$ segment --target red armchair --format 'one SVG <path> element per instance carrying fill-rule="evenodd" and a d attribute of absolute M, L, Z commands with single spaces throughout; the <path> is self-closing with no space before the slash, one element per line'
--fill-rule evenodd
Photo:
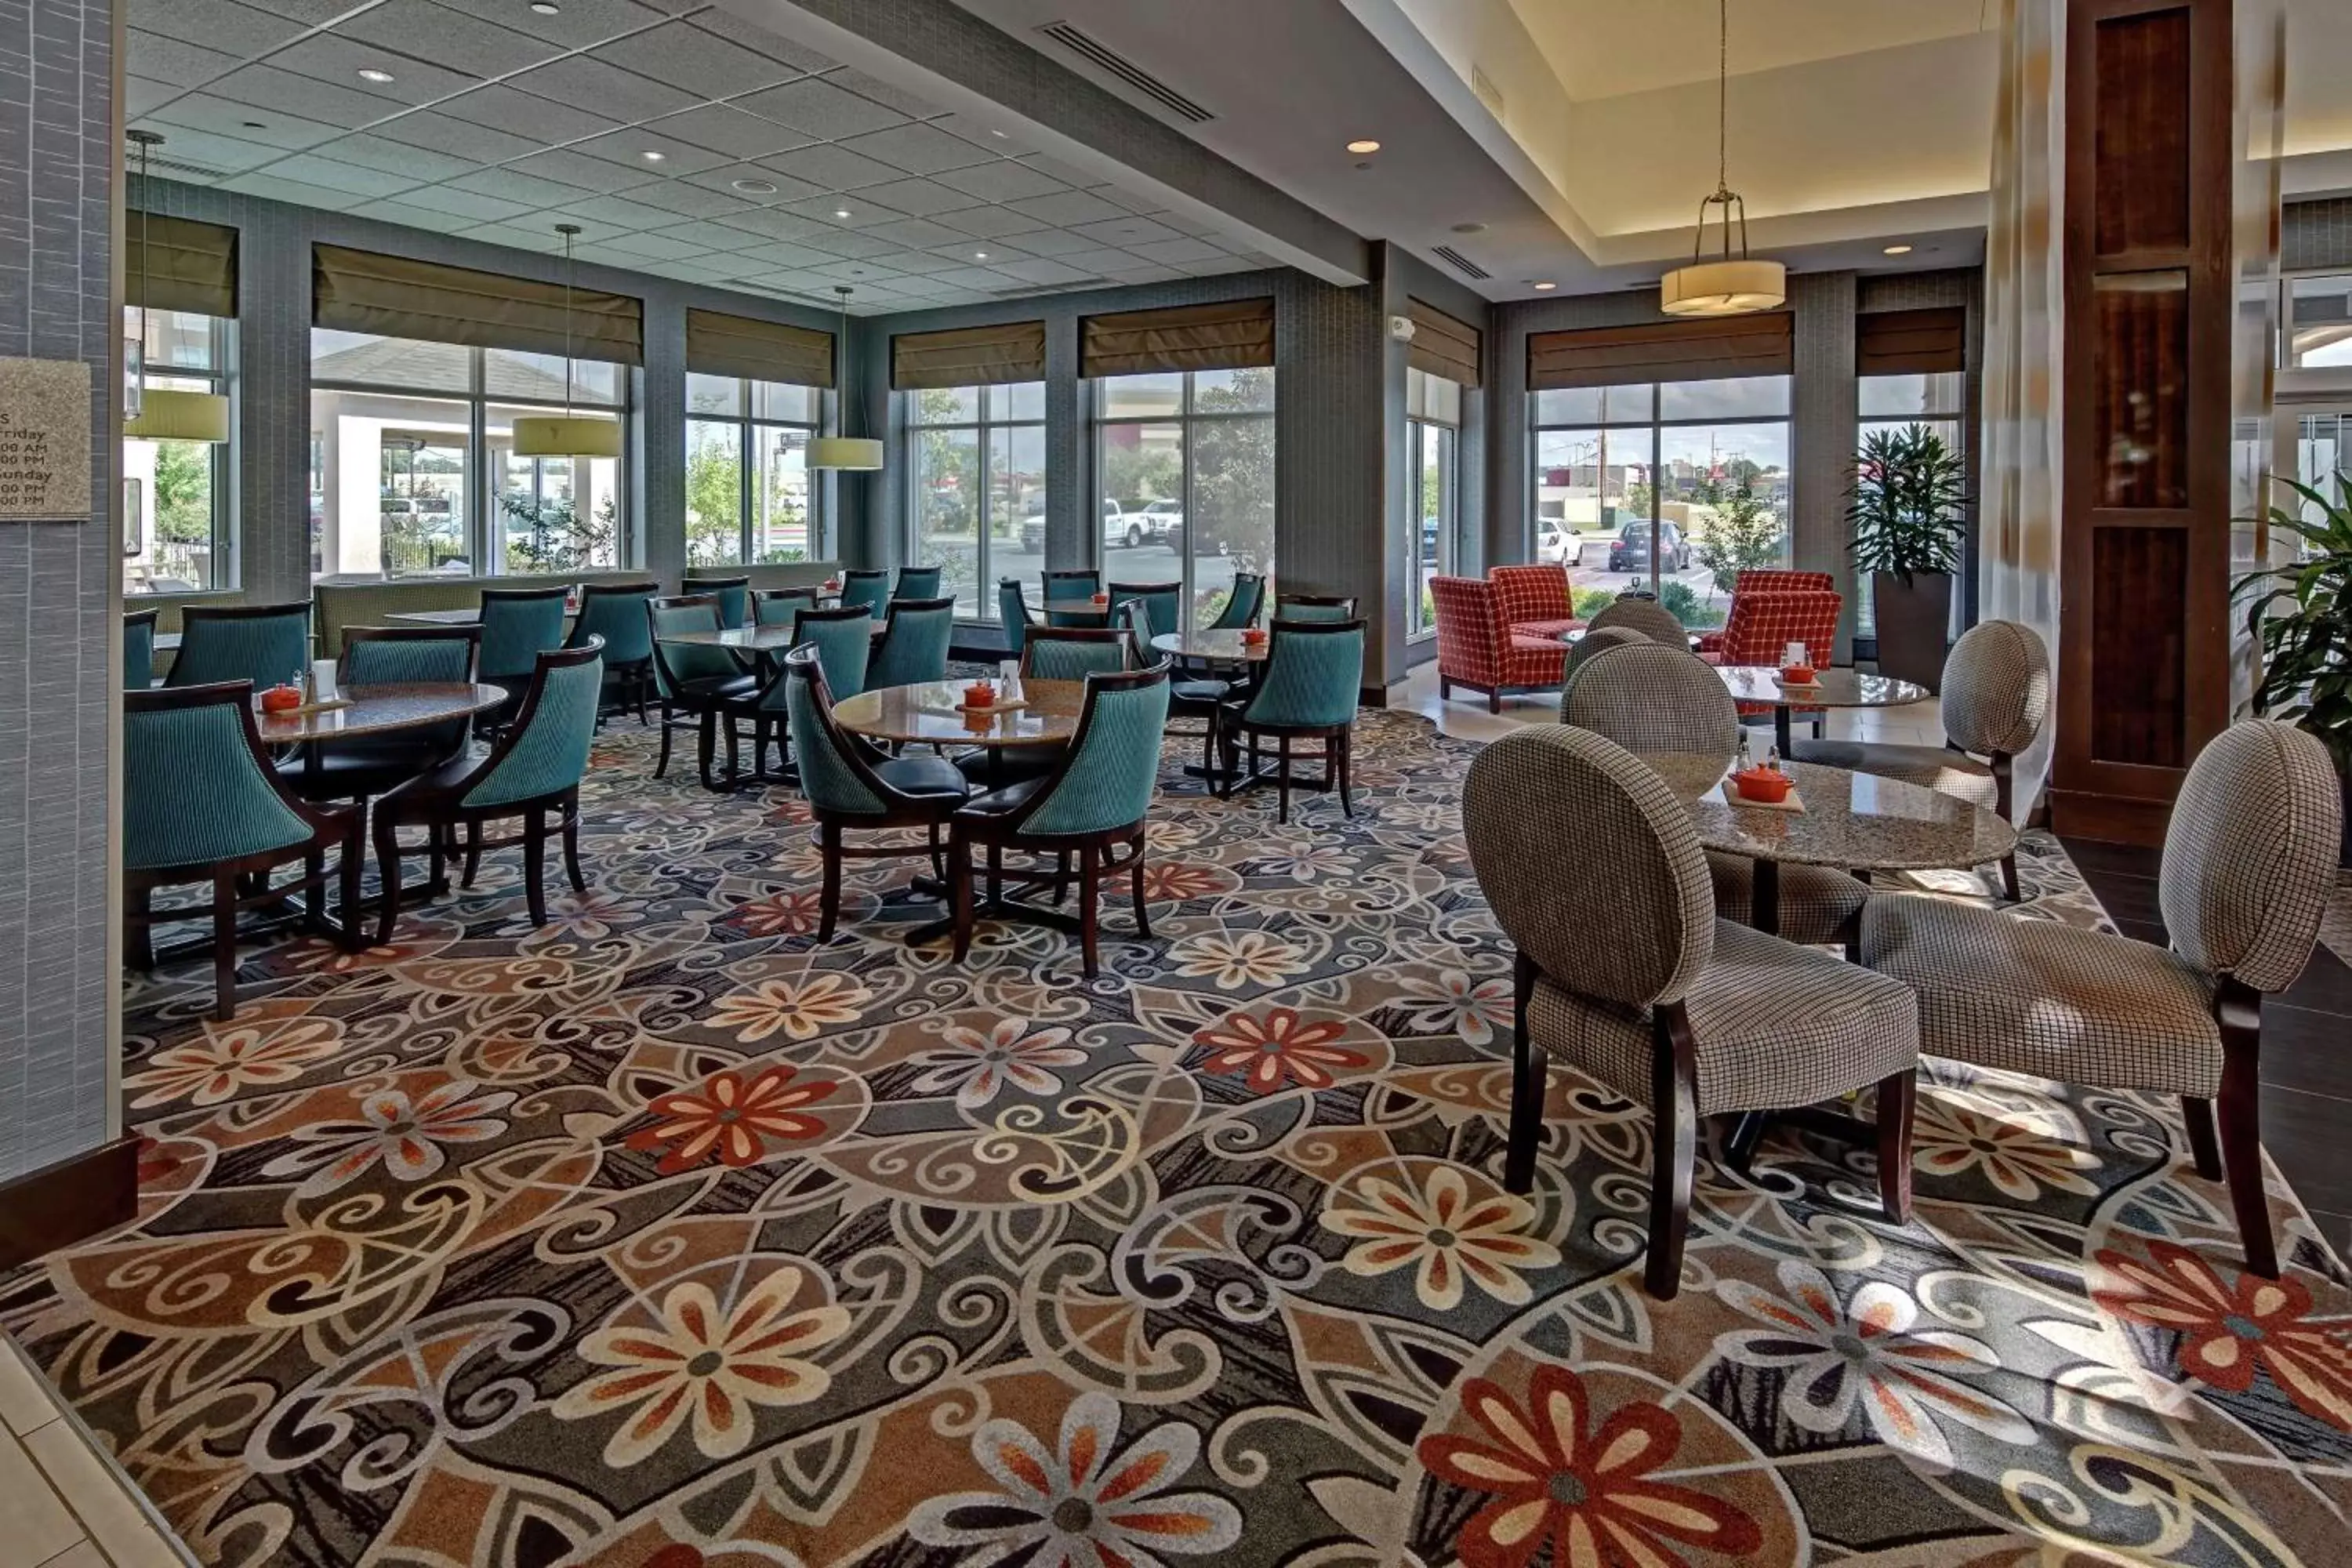
<path fill-rule="evenodd" d="M 1585 623 L 1575 616 L 1568 569 L 1562 564 L 1527 564 L 1492 567 L 1487 574 L 1500 601 L 1502 619 L 1514 634 L 1556 640 L 1562 633 L 1581 628 Z"/>
<path fill-rule="evenodd" d="M 1500 712 L 1503 694 L 1553 689 L 1560 686 L 1568 648 L 1555 638 L 1517 633 L 1504 618 L 1502 594 L 1496 584 L 1478 579 L 1439 575 L 1428 580 L 1437 617 L 1440 700 L 1448 699 L 1454 685 L 1486 693 L 1489 712 Z"/>
<path fill-rule="evenodd" d="M 1832 574 L 1800 570 L 1752 568 L 1740 572 L 1732 600 L 1735 606 L 1741 595 L 1755 596 L 1793 590 L 1835 592 L 1835 583 Z M 1719 652 L 1726 634 L 1720 631 L 1702 634 L 1696 649 L 1702 654 Z M 1743 660 L 1724 659 L 1725 663 L 1748 662 Z"/>
<path fill-rule="evenodd" d="M 1830 661 L 1843 596 L 1830 590 L 1789 589 L 1762 595 L 1735 594 L 1717 649 L 1700 654 L 1711 664 L 1778 667 L 1789 642 L 1802 642 L 1818 666 Z M 1772 706 L 1744 701 L 1738 705 L 1742 717 L 1773 712 Z M 1819 718 L 1823 710 L 1817 707 L 1793 707 L 1790 712 Z"/>

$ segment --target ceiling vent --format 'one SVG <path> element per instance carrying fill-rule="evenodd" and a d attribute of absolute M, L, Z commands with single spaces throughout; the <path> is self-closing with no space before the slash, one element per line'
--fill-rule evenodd
<path fill-rule="evenodd" d="M 1506 115 L 1506 101 L 1502 90 L 1484 71 L 1473 65 L 1471 82 L 1475 94 L 1498 122 L 1504 121 Z"/>
<path fill-rule="evenodd" d="M 1066 20 L 1042 26 L 1037 31 L 1097 69 L 1150 99 L 1179 117 L 1192 123 L 1207 122 L 1215 117 L 1211 112 L 1123 56 L 1111 49 Z"/>
<path fill-rule="evenodd" d="M 1493 275 L 1451 246 L 1440 246 L 1433 248 L 1434 255 L 1465 275 L 1474 279 L 1486 280 Z"/>
<path fill-rule="evenodd" d="M 162 156 L 150 155 L 146 161 L 146 166 L 151 173 L 162 174 L 174 174 L 206 180 L 217 180 L 226 177 L 226 172 L 199 164 Z"/>
<path fill-rule="evenodd" d="M 1080 289 L 1111 286 L 1112 280 L 1106 277 L 1089 276 L 1049 285 L 1035 284 L 989 291 L 992 298 L 1014 299 Z"/>

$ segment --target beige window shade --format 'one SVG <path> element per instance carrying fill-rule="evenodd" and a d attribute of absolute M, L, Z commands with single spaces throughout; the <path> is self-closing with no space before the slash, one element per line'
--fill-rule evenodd
<path fill-rule="evenodd" d="M 580 358 L 637 364 L 643 363 L 643 307 L 635 297 L 574 288 L 567 310 L 564 286 L 321 244 L 314 247 L 314 324 L 320 327 L 465 345 L 555 354 L 566 353 L 568 313 L 570 352 Z"/>
<path fill-rule="evenodd" d="M 1481 331 L 1415 298 L 1409 300 L 1409 312 L 1416 331 L 1407 350 L 1410 367 L 1464 385 L 1477 386 L 1481 382 Z"/>
<path fill-rule="evenodd" d="M 826 388 L 835 385 L 833 335 L 824 331 L 690 308 L 687 313 L 687 368 L 691 373 Z"/>
<path fill-rule="evenodd" d="M 1965 369 L 1966 310 L 1954 306 L 1864 313 L 1856 321 L 1856 370 L 1859 374 L 1914 374 L 1958 372 Z"/>
<path fill-rule="evenodd" d="M 124 269 L 126 305 L 154 310 L 185 311 L 228 319 L 236 316 L 236 230 L 226 226 L 133 210 L 126 213 Z"/>
<path fill-rule="evenodd" d="M 1178 371 L 1269 367 L 1275 364 L 1275 305 L 1271 297 L 1204 305 L 1092 316 L 1082 321 L 1081 374 L 1086 377 Z"/>
<path fill-rule="evenodd" d="M 1044 380 L 1045 374 L 1045 324 L 1042 320 L 895 336 L 891 340 L 891 386 L 898 391 Z"/>
<path fill-rule="evenodd" d="M 1544 390 L 1656 381 L 1690 381 L 1792 373 L 1793 363 L 1792 317 L 1784 311 L 1719 320 L 1654 323 L 1531 334 L 1528 340 L 1528 389 Z"/>

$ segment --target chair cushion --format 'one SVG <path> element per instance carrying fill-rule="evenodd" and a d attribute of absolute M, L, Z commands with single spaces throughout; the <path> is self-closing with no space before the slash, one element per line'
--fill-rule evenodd
<path fill-rule="evenodd" d="M 1908 985 L 1919 999 L 1923 1050 L 1985 1066 L 2102 1087 L 2210 1097 L 2220 1090 L 2221 1038 L 2211 1011 L 2214 984 L 2210 978 L 2165 948 L 2094 931 L 1917 895 L 1886 895 L 1872 899 L 1861 922 L 1864 964 Z"/>
<path fill-rule="evenodd" d="M 756 695 L 760 683 L 756 675 L 747 672 L 732 676 L 696 678 L 680 682 L 674 700 L 709 702 L 738 700 Z"/>
<path fill-rule="evenodd" d="M 1784 941 L 1805 945 L 1842 943 L 1849 940 L 1872 891 L 1868 886 L 1841 869 L 1786 863 L 1780 867 L 1778 902 L 1779 934 Z M 1754 861 L 1748 858 L 1709 850 L 1706 853 L 1714 886 L 1717 918 L 1745 926 L 1753 926 Z"/>
<path fill-rule="evenodd" d="M 1990 767 L 1962 752 L 1930 745 L 1796 738 L 1790 747 L 1793 759 L 1930 787 L 1990 810 L 1997 805 L 1997 785 Z"/>
<path fill-rule="evenodd" d="M 1803 1107 L 1839 1096 L 1915 1066 L 1919 1051 L 1917 1010 L 1904 985 L 1827 954 L 1717 919 L 1712 955 L 1684 997 L 1695 1046 L 1697 1112 L 1703 1114 Z M 1654 1048 L 1648 1010 L 1589 1000 L 1539 978 L 1528 1010 L 1532 1042 L 1640 1105 L 1651 1102 Z"/>
<path fill-rule="evenodd" d="M 307 798 L 328 800 L 382 794 L 411 778 L 438 767 L 445 756 L 436 749 L 348 742 L 342 745 L 322 748 L 315 775 L 307 771 L 304 758 L 298 754 L 275 763 L 279 777 L 288 786 Z M 319 782 L 312 787 L 305 781 L 314 776 Z"/>
<path fill-rule="evenodd" d="M 1024 746 L 992 751 L 984 749 L 963 753 L 953 760 L 953 764 L 978 790 L 991 790 L 1013 782 L 1041 777 L 1054 770 L 1065 749 L 1057 746 Z"/>
<path fill-rule="evenodd" d="M 885 784 L 902 795 L 919 797 L 946 796 L 960 800 L 971 793 L 971 784 L 952 762 L 935 755 L 908 755 L 879 762 L 873 766 L 875 773 Z"/>
<path fill-rule="evenodd" d="M 1046 775 L 1042 774 L 1021 780 L 974 796 L 964 804 L 957 815 L 986 817 L 1001 817 L 1013 813 L 1028 803 L 1046 783 Z"/>
<path fill-rule="evenodd" d="M 1171 700 L 1175 701 L 1213 704 L 1223 702 L 1233 694 L 1233 683 L 1220 679 L 1192 679 L 1174 682 L 1171 688 Z"/>
<path fill-rule="evenodd" d="M 1554 637 L 1529 634 L 1521 626 L 1513 626 L 1510 636 L 1510 647 L 1515 652 L 1539 654 L 1559 653 L 1564 662 L 1566 648 Z"/>
<path fill-rule="evenodd" d="M 1517 621 L 1510 624 L 1510 631 L 1516 637 L 1527 637 L 1556 643 L 1562 635 L 1583 627 L 1585 623 L 1577 617 Z"/>

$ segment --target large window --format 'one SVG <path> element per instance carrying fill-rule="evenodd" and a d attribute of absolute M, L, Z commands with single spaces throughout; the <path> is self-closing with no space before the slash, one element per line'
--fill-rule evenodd
<path fill-rule="evenodd" d="M 921 389 L 906 392 L 912 461 L 908 487 L 912 564 L 941 567 L 942 594 L 954 596 L 958 616 L 984 621 L 997 617 L 994 581 L 1003 575 L 1034 580 L 1044 567 L 1046 484 L 1043 383 L 1034 381 L 983 386 Z"/>
<path fill-rule="evenodd" d="M 1535 395 L 1534 486 L 1538 560 L 1568 564 L 1581 615 L 1628 588 L 1652 592 L 1688 626 L 1719 626 L 1739 571 L 1785 564 L 1788 545 L 1790 377 L 1773 375 L 1546 390 Z"/>
<path fill-rule="evenodd" d="M 816 560 L 825 553 L 818 510 L 819 492 L 805 464 L 808 443 L 822 430 L 824 394 L 816 387 L 689 373 L 687 378 L 686 524 L 688 561 L 692 565 L 763 564 Z"/>
<path fill-rule="evenodd" d="M 1435 629 L 1434 600 L 1428 584 L 1431 576 L 1455 573 L 1459 526 L 1457 459 L 1462 388 L 1457 383 L 1414 369 L 1407 369 L 1408 456 L 1412 469 L 1409 494 L 1414 498 L 1412 525 L 1407 540 L 1409 637 L 1433 637 Z"/>
<path fill-rule="evenodd" d="M 557 573 L 617 565 L 627 556 L 622 463 L 617 459 L 532 458 L 514 455 L 512 427 L 516 417 L 562 412 L 565 403 L 564 359 L 560 355 L 468 347 L 314 328 L 311 334 L 311 465 L 310 506 L 312 575 L 321 577 Z M 573 360 L 570 400 L 575 410 L 608 411 L 625 423 L 627 368 L 609 362 Z"/>
<path fill-rule="evenodd" d="M 1223 608 L 1237 571 L 1271 574 L 1275 535 L 1275 373 L 1270 367 L 1108 376 L 1095 382 L 1096 461 L 1100 549 L 1106 580 L 1134 583 L 1181 582 L 1193 624 L 1206 623 Z"/>
<path fill-rule="evenodd" d="M 1874 432 L 1902 428 L 1915 423 L 1928 426 L 1956 454 L 1963 449 L 1966 417 L 1966 376 L 1960 372 L 1864 374 L 1858 377 L 1859 441 Z M 1857 636 L 1875 636 L 1874 596 L 1867 583 L 1858 584 L 1854 597 Z"/>
<path fill-rule="evenodd" d="M 124 591 L 131 595 L 198 591 L 234 587 L 228 446 L 205 442 L 125 438 L 122 446 Z M 236 322 L 185 311 L 156 310 L 146 312 L 144 341 L 145 385 L 152 389 L 226 394 L 230 388 Z M 137 334 L 140 311 L 125 310 L 126 335 Z"/>
<path fill-rule="evenodd" d="M 2352 366 L 2352 273 L 2298 274 L 2284 280 L 2284 330 L 2281 345 L 2281 367 L 2288 369 L 2341 369 Z"/>

